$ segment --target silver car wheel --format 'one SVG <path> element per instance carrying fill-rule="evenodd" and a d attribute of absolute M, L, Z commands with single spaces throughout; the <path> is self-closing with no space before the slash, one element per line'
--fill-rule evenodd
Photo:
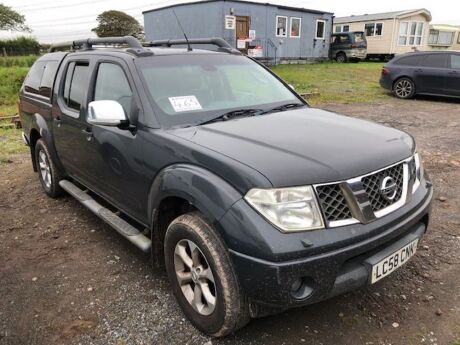
<path fill-rule="evenodd" d="M 406 98 L 412 94 L 413 90 L 413 86 L 411 82 L 407 80 L 401 80 L 399 81 L 398 81 L 395 87 L 395 93 L 401 98 Z"/>
<path fill-rule="evenodd" d="M 50 167 L 48 159 L 44 151 L 40 150 L 38 155 L 39 159 L 39 167 L 42 180 L 46 187 L 46 188 L 50 188 L 51 186 L 52 179 Z"/>
<path fill-rule="evenodd" d="M 209 315 L 215 310 L 217 299 L 217 290 L 212 270 L 205 256 L 196 244 L 189 240 L 181 240 L 176 244 L 174 256 L 174 263 L 177 280 L 186 299 L 196 312 L 202 315 Z"/>

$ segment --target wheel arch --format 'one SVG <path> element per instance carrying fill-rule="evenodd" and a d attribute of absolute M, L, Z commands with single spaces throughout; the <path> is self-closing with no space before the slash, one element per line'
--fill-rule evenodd
<path fill-rule="evenodd" d="M 401 75 L 396 78 L 395 79 L 392 84 L 392 90 L 393 90 L 395 85 L 399 80 L 404 78 L 407 79 L 411 80 L 413 83 L 415 88 L 416 84 L 415 86 L 415 81 L 412 76 L 406 75 Z"/>
<path fill-rule="evenodd" d="M 173 220 L 182 214 L 196 210 L 202 213 L 205 218 L 212 224 L 216 225 L 230 207 L 242 197 L 241 193 L 219 176 L 201 167 L 188 164 L 176 164 L 165 168 L 156 176 L 150 188 L 148 204 L 149 218 L 151 226 L 152 250 L 153 259 L 156 264 L 161 263 L 163 258 L 163 244 L 164 236 L 169 225 Z M 223 231 L 220 226 L 215 226 L 219 231 Z"/>
<path fill-rule="evenodd" d="M 341 50 L 337 52 L 336 52 L 334 57 L 336 60 L 339 55 L 344 55 L 346 58 L 347 60 L 347 53 L 346 55 L 345 51 Z"/>

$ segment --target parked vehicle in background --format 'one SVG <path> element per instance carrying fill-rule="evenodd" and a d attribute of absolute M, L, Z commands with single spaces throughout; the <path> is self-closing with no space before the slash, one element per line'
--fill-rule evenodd
<path fill-rule="evenodd" d="M 334 32 L 337 33 L 348 31 L 364 31 L 367 39 L 367 59 L 378 59 L 382 61 L 389 61 L 396 55 L 414 51 L 415 50 L 425 50 L 427 38 L 429 34 L 429 23 L 432 18 L 431 13 L 423 8 L 418 9 L 402 11 L 357 15 L 353 15 L 346 17 L 338 17 L 334 18 Z"/>
<path fill-rule="evenodd" d="M 416 95 L 431 95 L 453 97 L 460 97 L 460 52 L 452 51 L 438 51 L 434 52 L 427 52 L 409 53 L 398 56 L 383 66 L 380 81 L 380 85 L 385 88 L 392 91 L 396 97 L 404 99 L 412 98 Z"/>
<path fill-rule="evenodd" d="M 244 326 L 251 318 L 293 307 L 314 303 L 380 280 L 409 260 L 428 227 L 433 189 L 423 169 L 414 139 L 408 134 L 392 128 L 312 108 L 290 87 L 266 67 L 245 56 L 222 39 L 170 40 L 146 43 L 148 48 L 132 37 L 78 40 L 73 42 L 71 51 L 46 54 L 33 65 L 21 89 L 19 108 L 26 142 L 30 146 L 32 163 L 44 190 L 52 198 L 66 191 L 137 247 L 152 254 L 155 263 L 164 263 L 172 290 L 184 312 L 197 328 L 212 336 L 224 336 Z M 198 44 L 217 45 L 217 51 L 193 49 Z M 107 44 L 129 46 L 123 49 L 109 48 Z"/>
<path fill-rule="evenodd" d="M 337 33 L 333 34 L 331 38 L 331 57 L 340 63 L 351 61 L 361 61 L 366 58 L 367 48 L 367 43 L 365 35 L 363 31 L 356 31 L 352 32 Z"/>

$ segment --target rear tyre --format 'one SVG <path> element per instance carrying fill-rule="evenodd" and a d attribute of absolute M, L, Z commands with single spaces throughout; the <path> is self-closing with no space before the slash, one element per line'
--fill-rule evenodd
<path fill-rule="evenodd" d="M 212 336 L 219 337 L 227 335 L 242 327 L 250 320 L 247 299 L 240 285 L 225 245 L 209 222 L 198 212 L 193 212 L 178 217 L 169 225 L 165 237 L 165 266 L 172 289 L 177 300 L 183 311 L 192 323 L 201 331 Z"/>
<path fill-rule="evenodd" d="M 347 62 L 347 57 L 345 53 L 341 52 L 336 55 L 336 61 L 339 63 L 343 63 Z"/>
<path fill-rule="evenodd" d="M 401 78 L 397 80 L 396 81 L 393 86 L 393 92 L 395 96 L 401 99 L 407 99 L 412 98 L 415 94 L 416 89 L 415 88 L 415 84 L 411 79 L 407 78 Z"/>
<path fill-rule="evenodd" d="M 43 189 L 48 196 L 55 198 L 63 194 L 63 191 L 59 184 L 63 177 L 55 164 L 52 159 L 48 149 L 43 139 L 39 139 L 35 145 L 35 160 L 37 167 L 39 178 Z"/>

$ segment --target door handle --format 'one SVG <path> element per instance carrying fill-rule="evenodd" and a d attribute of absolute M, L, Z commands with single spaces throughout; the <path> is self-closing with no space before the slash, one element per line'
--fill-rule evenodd
<path fill-rule="evenodd" d="M 419 68 L 414 71 L 416 72 L 423 72 L 423 69 Z"/>
<path fill-rule="evenodd" d="M 54 119 L 55 123 L 56 121 L 57 127 L 59 127 L 61 126 L 61 123 L 62 121 L 60 116 L 55 116 Z"/>
<path fill-rule="evenodd" d="M 89 127 L 85 127 L 87 128 L 82 129 L 82 133 L 87 136 L 87 140 L 90 141 L 91 141 L 93 136 L 92 129 Z"/>
<path fill-rule="evenodd" d="M 452 75 L 457 75 L 460 73 L 456 71 L 451 71 L 447 74 Z"/>

